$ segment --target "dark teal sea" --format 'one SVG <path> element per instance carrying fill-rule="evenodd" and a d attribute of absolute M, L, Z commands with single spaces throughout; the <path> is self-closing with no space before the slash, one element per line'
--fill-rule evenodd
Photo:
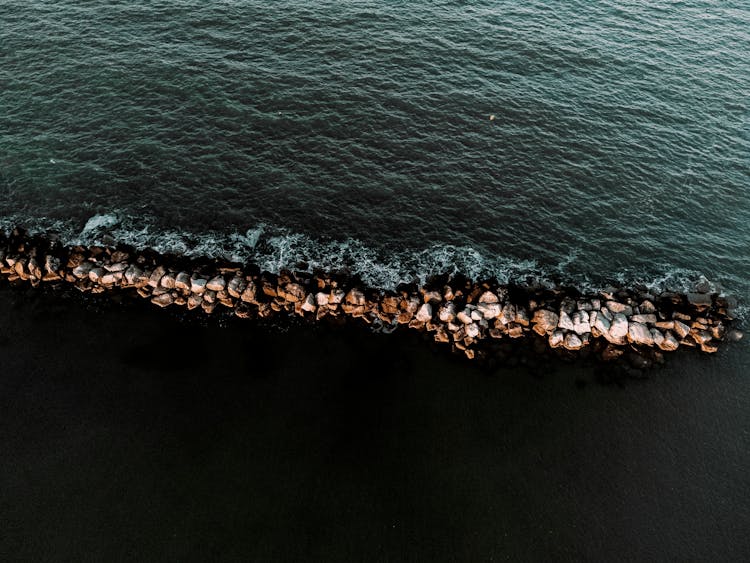
<path fill-rule="evenodd" d="M 613 282 L 683 290 L 702 276 L 747 307 L 750 288 L 750 7 L 745 0 L 408 2 L 0 0 L 0 227 L 53 232 L 69 243 L 120 241 L 167 251 L 254 261 L 269 271 L 302 265 L 353 271 L 374 287 L 387 288 L 434 273 L 453 272 L 521 281 L 529 277 L 595 288 Z M 0 442 L 5 462 L 0 477 L 0 528 L 13 530 L 3 553 L 49 559 L 130 559 L 119 540 L 129 535 L 139 546 L 133 553 L 183 561 L 198 530 L 208 530 L 212 548 L 202 558 L 249 554 L 257 560 L 355 558 L 357 541 L 375 560 L 440 559 L 576 559 L 747 560 L 749 547 L 740 531 L 750 527 L 749 352 L 747 340 L 705 361 L 686 356 L 670 365 L 668 373 L 619 393 L 608 387 L 577 393 L 574 375 L 546 386 L 515 371 L 507 384 L 394 342 L 390 364 L 387 345 L 363 344 L 327 335 L 254 335 L 253 353 L 271 351 L 256 371 L 239 347 L 250 345 L 233 328 L 224 333 L 235 348 L 223 350 L 220 336 L 155 324 L 152 316 L 130 318 L 109 310 L 99 331 L 75 320 L 79 305 L 3 293 L 0 331 Z M 90 367 L 71 350 L 73 334 L 92 355 Z M 207 354 L 198 364 L 181 363 L 185 349 Z M 98 410 L 97 404 L 116 405 L 116 394 L 129 397 L 120 411 Z M 347 355 L 331 372 L 326 363 L 343 348 Z M 264 525 L 275 517 L 290 523 L 289 531 Z M 365 369 L 350 350 L 360 350 L 375 368 Z M 351 426 L 342 447 L 331 435 Z M 43 543 L 18 543 L 36 530 Z M 264 372 L 262 384 L 242 376 Z M 131 360 L 143 353 L 157 365 Z M 244 478 L 261 478 L 257 492 Z M 132 479 L 117 472 L 135 466 Z M 291 480 L 291 493 L 275 477 Z"/>

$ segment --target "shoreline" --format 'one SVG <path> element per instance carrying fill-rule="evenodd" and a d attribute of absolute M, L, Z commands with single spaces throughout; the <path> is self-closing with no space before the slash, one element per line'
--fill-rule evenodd
<path fill-rule="evenodd" d="M 12 285 L 47 286 L 62 290 L 74 288 L 85 294 L 120 294 L 149 301 L 160 308 L 180 308 L 209 315 L 229 315 L 244 319 L 268 319 L 299 318 L 306 322 L 356 323 L 379 332 L 410 329 L 424 334 L 442 347 L 474 361 L 503 362 L 521 342 L 539 355 L 592 358 L 604 362 L 626 360 L 632 368 L 645 369 L 664 362 L 665 356 L 679 349 L 692 348 L 708 354 L 717 352 L 722 343 L 743 338 L 733 314 L 734 300 L 712 292 L 709 283 L 699 283 L 693 292 L 651 294 L 646 287 L 610 287 L 595 293 L 583 293 L 572 287 L 544 287 L 538 284 L 501 284 L 494 280 L 471 280 L 461 275 L 434 275 L 423 285 L 401 284 L 394 292 L 366 286 L 357 276 L 324 272 L 264 272 L 257 265 L 162 254 L 149 249 L 139 250 L 126 245 L 100 246 L 65 246 L 53 238 L 40 235 L 31 236 L 18 227 L 8 235 L 0 231 L 0 278 Z"/>

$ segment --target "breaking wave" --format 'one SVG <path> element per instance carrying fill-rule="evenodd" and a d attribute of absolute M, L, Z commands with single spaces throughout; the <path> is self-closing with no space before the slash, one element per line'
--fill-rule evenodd
<path fill-rule="evenodd" d="M 582 269 L 579 254 L 575 249 L 556 264 L 542 265 L 535 260 L 488 256 L 469 246 L 439 244 L 417 251 L 377 249 L 352 238 L 337 240 L 317 239 L 282 227 L 260 224 L 243 232 L 204 231 L 198 233 L 160 228 L 154 219 L 133 216 L 122 213 L 107 213 L 92 215 L 82 227 L 59 220 L 43 220 L 30 224 L 19 217 L 0 218 L 0 228 L 7 233 L 15 226 L 22 226 L 34 234 L 47 234 L 69 245 L 126 244 L 140 249 L 151 248 L 162 253 L 170 253 L 194 257 L 219 258 L 235 262 L 254 263 L 263 270 L 276 273 L 283 269 L 340 272 L 358 276 L 367 286 L 392 290 L 402 283 L 423 283 L 433 274 L 462 274 L 471 279 L 496 279 L 501 283 L 537 283 L 551 287 L 562 285 L 574 286 L 583 291 L 595 291 L 611 285 L 641 285 L 656 291 L 691 291 L 698 284 L 709 283 L 711 290 L 724 294 L 738 292 L 729 279 L 729 288 L 716 281 L 709 282 L 701 272 L 667 265 L 654 265 L 654 270 L 647 272 L 625 268 L 610 276 L 596 276 Z"/>

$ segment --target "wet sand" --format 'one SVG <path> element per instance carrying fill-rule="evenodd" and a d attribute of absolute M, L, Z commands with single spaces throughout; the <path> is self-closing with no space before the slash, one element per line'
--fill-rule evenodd
<path fill-rule="evenodd" d="M 647 380 L 601 385 L 589 367 L 561 364 L 541 376 L 522 367 L 486 371 L 436 352 L 413 337 L 374 335 L 363 330 L 292 327 L 282 331 L 250 323 L 190 323 L 148 306 L 125 306 L 34 291 L 0 290 L 0 508 L 2 560 L 305 560 L 309 561 L 396 560 L 747 560 L 750 555 L 750 357 L 746 340 L 711 357 L 682 352 Z"/>

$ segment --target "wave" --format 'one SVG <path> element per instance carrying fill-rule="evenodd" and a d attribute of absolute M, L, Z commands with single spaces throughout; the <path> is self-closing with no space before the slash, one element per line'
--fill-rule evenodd
<path fill-rule="evenodd" d="M 62 243 L 72 245 L 103 245 L 122 244 L 190 257 L 220 258 L 234 262 L 251 263 L 268 272 L 278 273 L 283 269 L 335 272 L 344 272 L 358 277 L 370 287 L 391 290 L 403 283 L 424 284 L 429 277 L 436 274 L 461 274 L 473 280 L 495 279 L 500 283 L 535 283 L 549 287 L 565 285 L 576 287 L 584 292 L 595 292 L 610 286 L 643 286 L 657 292 L 669 291 L 688 292 L 701 285 L 709 287 L 712 292 L 726 294 L 723 284 L 708 281 L 702 272 L 657 263 L 649 272 L 626 268 L 604 275 L 596 275 L 581 268 L 582 259 L 577 249 L 562 257 L 557 264 L 542 265 L 534 259 L 488 256 L 470 246 L 439 244 L 418 251 L 376 249 L 356 239 L 327 240 L 319 239 L 285 228 L 261 223 L 243 232 L 189 231 L 163 228 L 152 218 L 114 212 L 92 215 L 82 227 L 59 219 L 38 219 L 34 221 L 16 216 L 0 218 L 0 228 L 7 233 L 16 226 L 22 226 L 31 233 L 55 235 Z"/>

